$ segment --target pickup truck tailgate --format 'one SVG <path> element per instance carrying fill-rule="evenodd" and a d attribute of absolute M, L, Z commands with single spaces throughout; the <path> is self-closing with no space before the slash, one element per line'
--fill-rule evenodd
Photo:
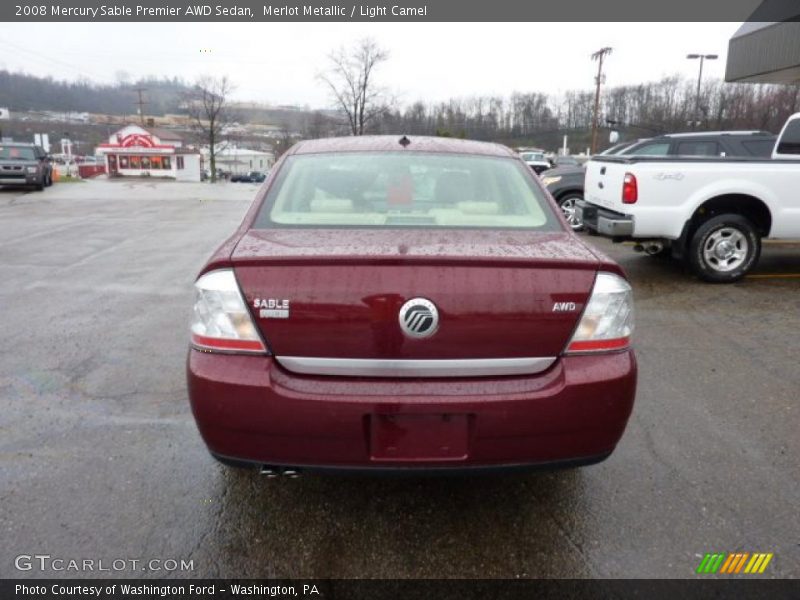
<path fill-rule="evenodd" d="M 577 203 L 578 216 L 587 228 L 603 235 L 615 238 L 624 238 L 632 236 L 634 232 L 634 218 L 627 213 L 631 205 L 622 203 L 622 193 L 625 176 L 627 172 L 626 164 L 600 162 L 593 160 L 587 164 L 584 192 L 584 200 Z"/>
<path fill-rule="evenodd" d="M 622 203 L 622 192 L 624 176 L 628 169 L 626 164 L 590 160 L 587 165 L 584 189 L 584 197 L 589 203 L 621 213 L 625 213 L 627 206 Z"/>

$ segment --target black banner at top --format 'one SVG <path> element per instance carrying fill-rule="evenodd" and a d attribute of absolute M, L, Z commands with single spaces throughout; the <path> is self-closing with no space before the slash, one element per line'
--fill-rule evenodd
<path fill-rule="evenodd" d="M 800 19 L 800 3 L 794 0 L 634 0 L 364 0 L 357 2 L 349 0 L 228 0 L 212 2 L 201 0 L 13 0 L 0 3 L 0 21 L 43 22 L 97 21 L 102 22 L 155 22 L 164 21 L 187 22 L 290 22 L 366 22 L 373 21 L 392 22 L 640 22 L 692 22 L 747 21 L 770 22 Z"/>

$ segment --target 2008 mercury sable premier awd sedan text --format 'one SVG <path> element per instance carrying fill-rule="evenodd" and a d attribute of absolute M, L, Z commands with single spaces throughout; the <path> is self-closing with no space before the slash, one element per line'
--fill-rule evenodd
<path fill-rule="evenodd" d="M 266 470 L 329 467 L 351 469 L 458 469 L 587 464 L 607 458 L 621 437 L 633 406 L 637 367 L 630 343 L 633 321 L 632 292 L 619 266 L 575 237 L 531 170 L 510 150 L 494 144 L 436 138 L 378 136 L 299 142 L 278 162 L 237 231 L 213 255 L 197 278 L 188 367 L 189 397 L 199 429 L 212 454 L 225 463 L 258 466 Z"/>

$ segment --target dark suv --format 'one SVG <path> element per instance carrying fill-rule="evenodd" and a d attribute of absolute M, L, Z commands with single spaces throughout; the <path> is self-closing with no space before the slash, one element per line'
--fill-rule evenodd
<path fill-rule="evenodd" d="M 777 138 L 774 134 L 762 131 L 729 131 L 667 134 L 649 138 L 626 142 L 613 147 L 601 154 L 617 154 L 647 156 L 701 156 L 770 157 Z M 583 199 L 585 168 L 581 167 L 560 167 L 548 170 L 541 174 L 542 181 L 561 208 L 573 230 L 582 229 L 582 224 L 575 214 L 575 201 Z"/>
<path fill-rule="evenodd" d="M 5 185 L 31 186 L 37 190 L 41 190 L 45 187 L 52 184 L 52 166 L 48 154 L 40 147 L 33 144 L 9 142 L 0 144 L 0 186 Z"/>

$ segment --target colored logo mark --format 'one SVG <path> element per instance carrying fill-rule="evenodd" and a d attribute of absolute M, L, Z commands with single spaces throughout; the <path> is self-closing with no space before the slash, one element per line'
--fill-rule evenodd
<path fill-rule="evenodd" d="M 757 574 L 764 573 L 767 566 L 773 557 L 773 553 L 743 553 L 706 553 L 696 571 L 699 574 L 737 574 L 741 573 L 748 574 Z"/>

